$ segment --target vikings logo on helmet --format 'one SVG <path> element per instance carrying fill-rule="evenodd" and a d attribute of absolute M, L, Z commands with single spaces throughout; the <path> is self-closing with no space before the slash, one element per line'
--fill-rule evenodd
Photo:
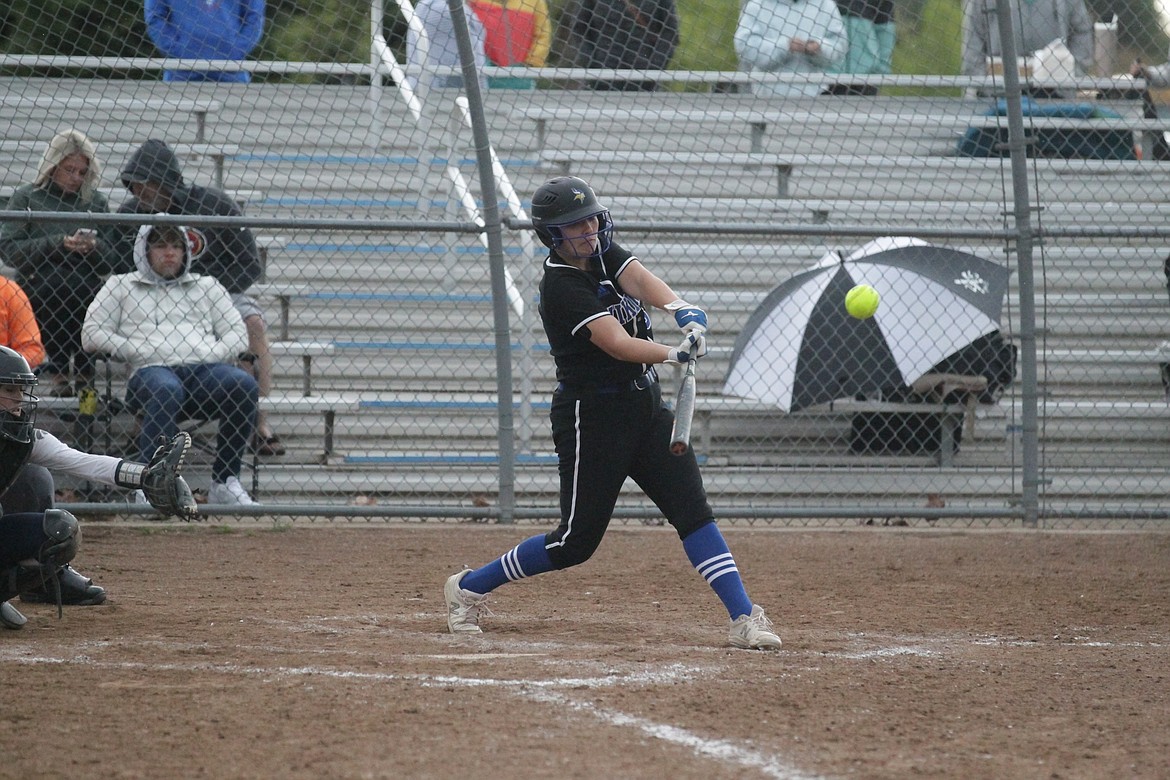
<path fill-rule="evenodd" d="M 573 193 L 573 200 L 576 202 L 585 202 L 585 193 L 582 191 L 574 188 L 570 191 Z"/>
<path fill-rule="evenodd" d="M 193 259 L 199 258 L 207 248 L 208 243 L 205 234 L 199 228 L 187 227 L 187 238 L 192 260 Z"/>

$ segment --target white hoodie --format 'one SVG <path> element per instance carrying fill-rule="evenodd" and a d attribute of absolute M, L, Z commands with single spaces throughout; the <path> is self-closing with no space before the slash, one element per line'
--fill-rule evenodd
<path fill-rule="evenodd" d="M 174 280 L 163 280 L 149 265 L 146 240 L 152 226 L 146 224 L 139 231 L 133 248 L 137 272 L 110 276 L 88 308 L 82 330 L 82 343 L 85 350 L 105 353 L 130 364 L 133 370 L 148 366 L 171 366 L 234 362 L 248 347 L 245 326 L 226 289 L 212 277 L 189 273 L 190 247 L 186 247 L 183 272 Z"/>

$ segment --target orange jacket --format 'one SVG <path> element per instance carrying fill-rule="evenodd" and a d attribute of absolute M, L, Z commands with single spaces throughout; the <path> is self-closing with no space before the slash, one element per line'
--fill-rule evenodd
<path fill-rule="evenodd" d="M 544 67 L 551 44 L 551 28 L 546 0 L 469 0 L 469 4 L 485 28 L 486 36 L 485 52 L 492 64 L 503 66 L 522 64 L 534 67 Z"/>
<path fill-rule="evenodd" d="M 21 287 L 14 281 L 5 277 L 0 277 L 0 343 L 20 353 L 33 369 L 43 362 L 46 356 L 38 326 L 29 299 Z"/>

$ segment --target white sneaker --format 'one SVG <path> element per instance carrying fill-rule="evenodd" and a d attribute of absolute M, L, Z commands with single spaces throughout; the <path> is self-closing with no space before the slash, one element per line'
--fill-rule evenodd
<path fill-rule="evenodd" d="M 212 482 L 208 492 L 208 503 L 215 505 L 251 505 L 255 503 L 243 487 L 238 478 L 233 476 L 228 478 L 224 483 Z"/>
<path fill-rule="evenodd" d="M 773 623 L 766 617 L 762 607 L 753 604 L 752 614 L 741 616 L 731 622 L 729 639 L 732 646 L 743 649 L 779 650 L 783 643 L 773 629 Z"/>
<path fill-rule="evenodd" d="M 450 632 L 456 634 L 464 634 L 483 633 L 478 624 L 481 612 L 489 615 L 484 604 L 488 596 L 474 593 L 460 588 L 460 582 L 471 569 L 465 569 L 449 577 L 444 585 L 444 595 L 448 612 L 448 627 Z"/>
<path fill-rule="evenodd" d="M 137 505 L 149 505 L 149 502 L 141 489 L 135 489 L 132 494 L 132 502 Z"/>

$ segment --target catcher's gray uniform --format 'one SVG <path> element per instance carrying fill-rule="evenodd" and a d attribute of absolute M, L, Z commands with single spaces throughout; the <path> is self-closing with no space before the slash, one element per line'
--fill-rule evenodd
<path fill-rule="evenodd" d="M 20 628 L 25 622 L 23 617 L 7 600 L 18 594 L 25 602 L 87 605 L 105 602 L 105 591 L 68 565 L 77 551 L 80 539 L 80 529 L 75 518 L 66 511 L 41 507 L 11 506 L 17 512 L 0 517 L 0 624 L 7 628 Z M 149 464 L 136 463 L 109 456 L 86 453 L 71 448 L 46 431 L 34 428 L 30 441 L 0 440 L 0 485 L 8 487 L 22 469 L 63 472 L 86 480 L 112 485 L 141 488 L 155 508 L 164 515 L 175 514 L 189 520 L 197 515 L 197 507 L 185 480 L 178 474 L 190 443 L 190 436 L 181 433 L 159 448 Z"/>
<path fill-rule="evenodd" d="M 73 449 L 47 431 L 36 429 L 27 463 L 43 467 L 49 471 L 68 474 L 86 480 L 119 487 L 142 488 L 155 509 L 166 515 L 174 514 L 188 520 L 195 518 L 197 509 L 185 482 L 178 473 L 190 441 L 187 433 L 181 433 L 161 448 L 149 464 L 141 464 L 110 456 L 88 453 Z"/>

